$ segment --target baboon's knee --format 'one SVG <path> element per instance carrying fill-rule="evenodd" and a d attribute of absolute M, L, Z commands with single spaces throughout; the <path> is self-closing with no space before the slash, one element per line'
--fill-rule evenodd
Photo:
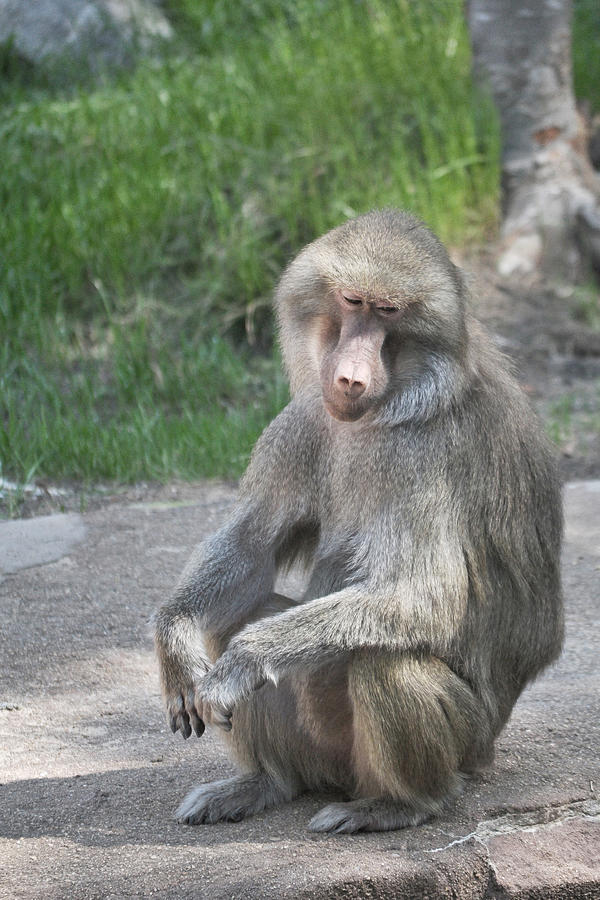
<path fill-rule="evenodd" d="M 460 782 L 460 772 L 473 755 L 475 746 L 487 744 L 488 724 L 482 705 L 465 682 L 453 673 L 442 661 L 435 658 L 421 659 L 409 656 L 395 657 L 383 655 L 375 659 L 357 658 L 350 666 L 350 693 L 354 709 L 354 760 L 360 793 L 388 794 L 409 801 L 425 797 L 439 799 L 455 790 Z"/>

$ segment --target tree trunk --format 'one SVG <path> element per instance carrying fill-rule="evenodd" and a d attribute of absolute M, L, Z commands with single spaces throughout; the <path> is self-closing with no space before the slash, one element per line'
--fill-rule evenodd
<path fill-rule="evenodd" d="M 543 273 L 570 279 L 581 277 L 590 264 L 600 267 L 600 182 L 588 159 L 583 121 L 576 109 L 572 86 L 571 55 L 571 3 L 567 0 L 469 0 L 467 12 L 472 41 L 475 70 L 487 83 L 500 114 L 503 147 L 502 156 L 503 220 L 499 270 L 503 275 L 529 276 Z"/>

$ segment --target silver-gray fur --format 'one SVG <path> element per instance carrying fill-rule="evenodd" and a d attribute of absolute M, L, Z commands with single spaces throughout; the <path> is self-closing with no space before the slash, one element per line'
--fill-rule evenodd
<path fill-rule="evenodd" d="M 197 788 L 184 800 L 177 817 L 190 824 L 236 819 L 289 800 L 304 790 L 331 788 L 344 793 L 350 802 L 328 806 L 311 821 L 312 830 L 342 832 L 404 827 L 436 814 L 460 788 L 466 774 L 493 758 L 493 743 L 524 686 L 559 655 L 563 632 L 559 566 L 562 519 L 559 484 L 551 449 L 503 358 L 468 312 L 463 281 L 438 240 L 414 217 L 393 210 L 371 213 L 348 222 L 306 247 L 284 272 L 276 297 L 282 347 L 292 386 L 292 401 L 259 438 L 241 487 L 239 504 L 230 522 L 196 549 L 174 594 L 157 615 L 156 638 L 164 694 L 173 730 L 201 734 L 207 722 L 223 728 L 245 776 Z M 307 590 L 299 603 L 272 593 L 277 574 L 299 560 L 311 571 Z"/>

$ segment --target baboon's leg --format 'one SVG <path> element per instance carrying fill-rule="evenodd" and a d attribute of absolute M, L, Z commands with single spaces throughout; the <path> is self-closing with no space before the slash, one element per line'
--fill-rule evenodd
<path fill-rule="evenodd" d="M 184 799 L 175 814 L 177 820 L 188 825 L 213 824 L 224 821 L 235 822 L 268 808 L 289 801 L 294 795 L 290 788 L 277 782 L 265 773 L 257 772 L 201 785 L 193 789 Z"/>
<path fill-rule="evenodd" d="M 310 823 L 311 830 L 341 832 L 386 830 L 418 824 L 441 810 L 445 800 L 456 794 L 460 789 L 463 778 L 461 771 L 467 761 L 470 766 L 475 748 L 489 746 L 490 739 L 488 722 L 482 705 L 467 684 L 438 659 L 403 656 L 357 654 L 349 664 L 349 692 L 353 710 L 353 760 L 357 799 L 348 803 L 331 804 L 319 812 Z"/>
<path fill-rule="evenodd" d="M 175 813 L 178 821 L 191 825 L 240 820 L 270 807 L 289 801 L 300 792 L 301 782 L 291 763 L 283 763 L 289 753 L 286 743 L 290 742 L 292 728 L 290 721 L 295 715 L 295 703 L 288 686 L 284 684 L 276 687 L 266 684 L 263 689 L 236 708 L 232 731 L 226 735 L 232 749 L 245 773 L 237 777 L 199 785 L 188 793 Z M 273 594 L 246 620 L 232 631 L 203 633 L 204 646 L 212 662 L 224 651 L 231 637 L 247 623 L 283 611 L 296 603 L 280 594 Z M 267 763 L 270 775 L 264 770 Z"/>
<path fill-rule="evenodd" d="M 371 797 L 357 800 L 329 804 L 319 811 L 310 821 L 309 829 L 316 832 L 349 833 L 360 831 L 381 831 L 397 829 L 420 824 L 429 817 L 432 813 L 414 812 L 397 800 L 386 798 Z"/>

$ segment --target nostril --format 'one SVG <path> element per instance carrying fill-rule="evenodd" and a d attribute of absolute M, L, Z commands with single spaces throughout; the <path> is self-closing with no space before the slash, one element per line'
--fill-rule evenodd
<path fill-rule="evenodd" d="M 339 376 L 337 380 L 337 384 L 344 394 L 352 399 L 356 399 L 362 395 L 366 388 L 365 382 L 357 379 L 352 379 L 345 376 Z"/>

